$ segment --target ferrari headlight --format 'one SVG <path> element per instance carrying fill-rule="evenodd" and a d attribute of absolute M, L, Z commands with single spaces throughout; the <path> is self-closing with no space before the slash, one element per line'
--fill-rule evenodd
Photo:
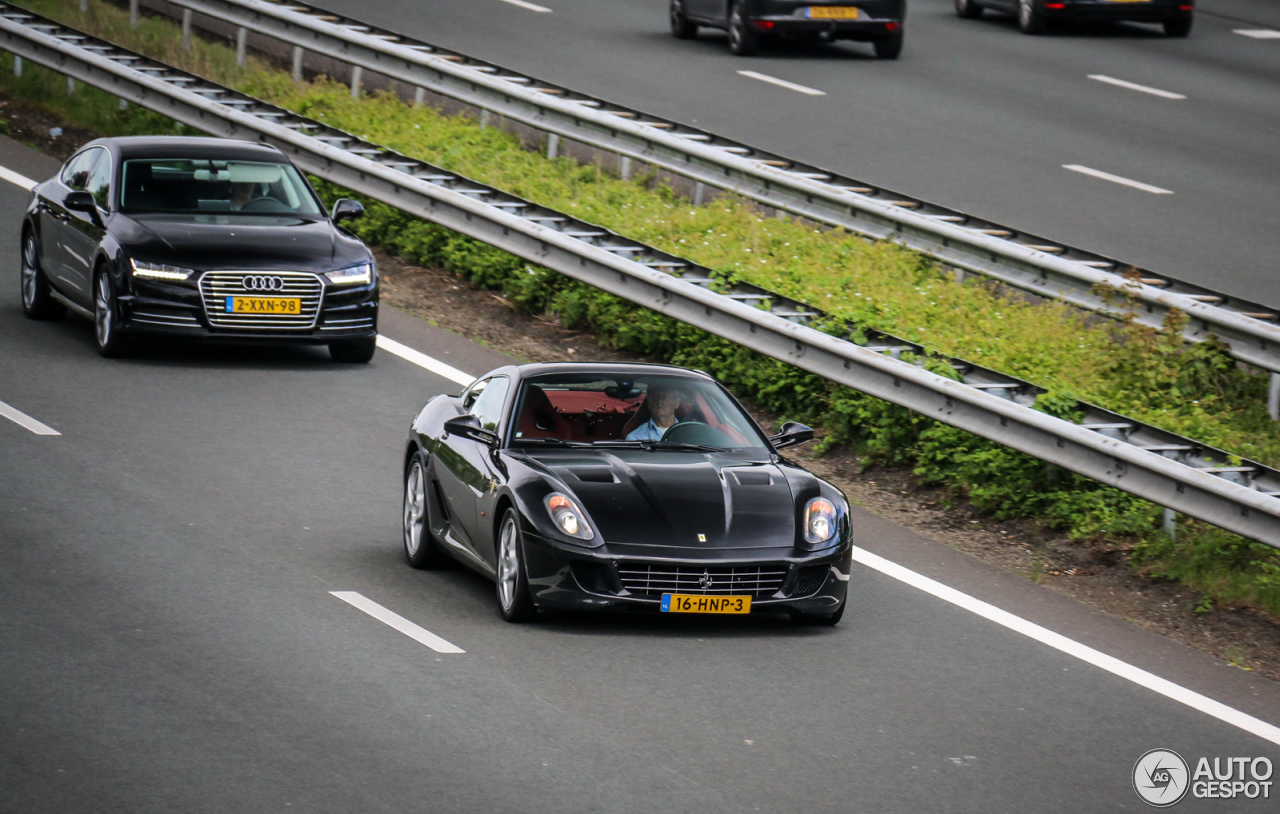
<path fill-rule="evenodd" d="M 344 285 L 355 284 L 368 284 L 372 281 L 373 267 L 371 263 L 363 263 L 358 265 L 338 270 L 327 272 L 325 275 L 331 283 Z"/>
<path fill-rule="evenodd" d="M 176 281 L 189 279 L 195 272 L 191 269 L 164 264 L 146 262 L 130 259 L 133 275 L 137 277 Z"/>
<path fill-rule="evenodd" d="M 584 540 L 592 540 L 594 535 L 581 510 L 571 499 L 562 493 L 554 492 L 545 498 L 544 502 L 554 524 L 559 531 L 571 537 Z"/>
<path fill-rule="evenodd" d="M 831 502 L 823 498 L 813 498 L 806 504 L 804 518 L 805 540 L 812 545 L 825 542 L 835 535 L 837 527 L 837 520 L 835 508 Z"/>

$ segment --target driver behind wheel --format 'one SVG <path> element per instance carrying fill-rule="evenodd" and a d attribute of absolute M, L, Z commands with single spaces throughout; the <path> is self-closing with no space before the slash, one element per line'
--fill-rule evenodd
<path fill-rule="evenodd" d="M 655 384 L 649 387 L 645 402 L 650 412 L 649 420 L 638 426 L 626 436 L 626 440 L 661 440 L 666 432 L 678 422 L 676 411 L 683 400 L 683 394 L 677 389 L 665 384 Z"/>
<path fill-rule="evenodd" d="M 255 184 L 251 182 L 232 181 L 230 185 L 231 189 L 231 211 L 238 211 L 255 198 Z"/>

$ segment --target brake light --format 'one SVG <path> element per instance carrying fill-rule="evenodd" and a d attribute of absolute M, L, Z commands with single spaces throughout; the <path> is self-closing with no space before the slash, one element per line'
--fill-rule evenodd
<path fill-rule="evenodd" d="M 1192 11 L 1195 7 L 1191 4 L 1185 4 L 1179 6 L 1179 10 L 1184 11 Z"/>
<path fill-rule="evenodd" d="M 775 25 L 774 21 L 764 20 L 757 20 L 752 23 L 759 29 L 765 31 L 771 30 Z"/>
<path fill-rule="evenodd" d="M 1060 10 L 1065 8 L 1067 4 L 1059 2 L 1054 3 L 1046 3 L 1044 8 L 1051 10 Z"/>
<path fill-rule="evenodd" d="M 891 32 L 896 31 L 900 27 L 900 23 L 894 22 L 885 23 L 885 30 Z"/>

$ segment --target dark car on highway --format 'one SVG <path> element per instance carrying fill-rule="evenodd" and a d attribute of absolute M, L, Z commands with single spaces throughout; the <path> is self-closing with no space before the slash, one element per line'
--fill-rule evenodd
<path fill-rule="evenodd" d="M 733 614 L 787 612 L 798 622 L 832 626 L 844 613 L 852 552 L 852 531 L 848 504 L 839 490 L 778 453 L 781 449 L 812 439 L 811 429 L 791 422 L 769 438 L 726 390 L 705 373 L 658 365 L 560 363 L 502 367 L 481 377 L 457 396 L 441 395 L 429 401 L 412 422 L 404 458 L 403 542 L 410 565 L 431 569 L 454 559 L 495 580 L 500 611 L 509 622 L 530 619 L 541 609 Z"/>
<path fill-rule="evenodd" d="M 809 3 L 792 0 L 670 0 L 669 14 L 672 34 L 679 39 L 692 39 L 700 26 L 728 31 L 730 50 L 736 55 L 747 56 L 756 53 L 763 38 L 820 41 L 852 40 L 872 43 L 877 58 L 897 59 L 903 47 L 906 0 L 860 0 L 856 2 Z"/>
<path fill-rule="evenodd" d="M 35 319 L 59 318 L 69 309 L 93 320 L 98 349 L 105 357 L 119 354 L 131 336 L 146 334 L 196 340 L 296 342 L 327 345 L 334 360 L 366 363 L 375 353 L 379 281 L 369 248 L 337 224 L 364 211 L 358 202 L 341 198 L 328 213 L 303 175 L 278 149 L 258 143 L 223 139 L 176 137 L 101 138 L 87 144 L 67 161 L 56 176 L 36 186 L 22 224 L 20 275 L 24 313 Z"/>
<path fill-rule="evenodd" d="M 1128 21 L 1161 24 L 1168 37 L 1187 37 L 1192 27 L 1195 4 L 1189 0 L 953 0 L 957 15 L 964 18 L 978 18 L 988 9 L 1016 15 L 1020 30 L 1028 34 L 1043 34 L 1054 22 L 1113 22 Z"/>

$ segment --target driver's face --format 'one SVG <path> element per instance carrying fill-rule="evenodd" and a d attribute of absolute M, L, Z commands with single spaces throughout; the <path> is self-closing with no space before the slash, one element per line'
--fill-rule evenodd
<path fill-rule="evenodd" d="M 254 187 L 253 183 L 249 182 L 233 182 L 231 185 L 233 200 L 242 205 L 247 202 L 252 198 Z"/>
<path fill-rule="evenodd" d="M 670 422 L 680 401 L 678 394 L 672 391 L 658 391 L 650 398 L 650 410 L 653 415 L 660 423 L 665 424 Z"/>

